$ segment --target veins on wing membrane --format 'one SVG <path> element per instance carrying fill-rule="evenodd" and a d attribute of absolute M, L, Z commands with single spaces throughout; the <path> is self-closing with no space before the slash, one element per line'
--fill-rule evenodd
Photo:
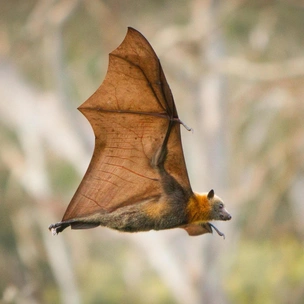
<path fill-rule="evenodd" d="M 118 159 L 124 161 L 128 161 L 134 163 L 132 164 L 136 164 L 138 163 L 130 158 L 140 158 L 140 156 L 136 156 L 136 155 L 128 157 L 123 157 L 116 155 L 107 155 L 107 158 Z"/>
<path fill-rule="evenodd" d="M 99 171 L 103 173 L 108 174 L 111 176 L 112 175 L 119 179 L 120 179 L 125 182 L 127 183 L 131 183 L 134 184 L 134 182 L 128 180 L 117 174 L 116 173 L 107 171 L 103 169 L 99 169 Z M 103 179 L 103 181 L 107 181 L 112 183 L 113 185 L 117 186 L 119 186 L 115 184 L 109 180 L 105 179 Z M 106 163 L 104 163 L 108 165 L 117 167 L 117 165 Z"/>
<path fill-rule="evenodd" d="M 95 204 L 101 208 L 102 208 L 102 205 L 101 207 L 99 203 L 98 205 L 98 202 L 93 199 L 90 197 L 89 197 L 83 193 L 80 193 L 80 195 L 91 201 Z"/>
<path fill-rule="evenodd" d="M 118 165 L 118 164 L 104 163 L 110 166 L 113 166 L 127 171 L 140 177 L 148 179 L 154 181 L 158 181 L 158 179 L 150 177 L 144 175 L 139 173 L 139 172 L 134 171 L 129 168 L 125 167 L 127 166 Z"/>
<path fill-rule="evenodd" d="M 122 57 L 118 55 L 110 54 L 127 62 L 131 65 L 136 67 L 136 68 L 140 70 L 140 71 L 144 77 L 154 96 L 157 103 L 165 112 L 167 115 L 167 110 L 162 104 L 159 99 L 153 86 L 151 82 L 147 76 L 144 70 L 140 65 L 135 63 L 131 61 L 127 58 L 126 57 Z M 158 70 L 161 70 L 161 67 L 159 61 L 158 62 Z M 159 76 L 157 83 L 154 84 L 159 85 L 158 82 L 161 82 Z M 163 87 L 162 82 L 160 86 L 160 87 L 163 92 L 162 86 Z M 150 57 L 154 57 L 154 54 L 150 54 L 153 55 Z M 158 61 L 158 58 L 157 59 Z"/>

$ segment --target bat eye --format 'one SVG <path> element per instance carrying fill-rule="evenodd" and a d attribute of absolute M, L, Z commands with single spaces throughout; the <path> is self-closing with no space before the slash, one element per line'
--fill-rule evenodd
<path fill-rule="evenodd" d="M 221 203 L 219 205 L 220 210 L 221 209 L 225 206 Z"/>

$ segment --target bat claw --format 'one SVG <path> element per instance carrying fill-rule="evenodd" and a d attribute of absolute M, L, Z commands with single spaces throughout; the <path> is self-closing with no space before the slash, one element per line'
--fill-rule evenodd
<path fill-rule="evenodd" d="M 58 222 L 57 224 L 51 224 L 48 228 L 52 234 L 54 236 L 58 234 L 57 232 L 58 224 L 57 226 Z"/>
<path fill-rule="evenodd" d="M 51 232 L 53 236 L 57 235 L 58 233 L 62 231 L 68 226 L 69 226 L 69 224 L 65 224 L 61 222 L 57 222 L 59 223 L 51 224 L 48 228 Z"/>
<path fill-rule="evenodd" d="M 194 133 L 194 129 L 187 126 L 184 122 L 179 119 L 180 124 L 182 124 L 187 131 L 192 131 L 190 132 Z"/>
<path fill-rule="evenodd" d="M 53 236 L 57 235 L 57 231 L 56 228 L 51 228 L 50 230 Z"/>

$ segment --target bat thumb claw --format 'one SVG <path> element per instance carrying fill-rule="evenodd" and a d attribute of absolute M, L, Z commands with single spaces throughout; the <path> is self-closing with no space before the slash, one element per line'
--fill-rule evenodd
<path fill-rule="evenodd" d="M 180 124 L 182 124 L 187 131 L 192 131 L 190 132 L 194 133 L 194 129 L 190 127 L 187 126 L 184 122 L 179 119 Z"/>

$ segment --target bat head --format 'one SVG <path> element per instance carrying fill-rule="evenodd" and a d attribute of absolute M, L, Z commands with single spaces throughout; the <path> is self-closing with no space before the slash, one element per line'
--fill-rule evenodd
<path fill-rule="evenodd" d="M 210 216 L 212 220 L 217 220 L 226 221 L 231 219 L 232 218 L 228 211 L 227 211 L 223 202 L 219 197 L 214 194 L 214 190 L 210 190 L 208 194 L 207 193 L 207 198 L 211 206 Z"/>

